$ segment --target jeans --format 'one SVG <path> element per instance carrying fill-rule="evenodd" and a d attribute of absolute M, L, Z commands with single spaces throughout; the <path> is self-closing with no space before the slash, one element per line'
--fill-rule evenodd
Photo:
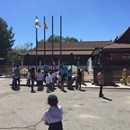
<path fill-rule="evenodd" d="M 31 79 L 31 92 L 35 91 L 34 90 L 34 83 L 35 79 Z"/>
<path fill-rule="evenodd" d="M 15 89 L 20 89 L 20 78 L 15 78 Z"/>

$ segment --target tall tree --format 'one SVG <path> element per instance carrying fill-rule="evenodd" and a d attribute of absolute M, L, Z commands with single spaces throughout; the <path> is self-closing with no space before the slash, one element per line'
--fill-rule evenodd
<path fill-rule="evenodd" d="M 8 28 L 8 26 L 6 22 L 1 18 L 0 19 L 0 57 L 3 57 L 4 59 L 4 63 L 8 62 L 7 61 L 7 57 L 8 51 L 10 51 L 13 45 L 15 40 L 14 39 L 14 33 L 12 31 L 12 27 Z"/>
<path fill-rule="evenodd" d="M 78 42 L 78 40 L 77 39 L 73 37 L 67 37 L 69 36 L 65 37 L 62 37 L 63 42 Z M 54 35 L 53 38 L 54 42 L 60 42 L 60 36 L 56 35 Z M 52 36 L 50 36 L 47 40 L 47 42 L 52 42 Z"/>
<path fill-rule="evenodd" d="M 54 42 L 59 42 L 60 40 L 60 36 L 56 35 L 54 35 L 53 38 Z M 47 42 L 52 42 L 52 34 L 47 40 Z"/>
<path fill-rule="evenodd" d="M 77 39 L 73 37 L 68 37 L 68 36 L 64 38 L 65 42 L 78 42 L 78 40 Z"/>
<path fill-rule="evenodd" d="M 24 59 L 23 54 L 29 53 L 32 49 L 32 43 L 26 43 L 20 46 L 16 46 L 18 47 L 12 48 L 9 52 L 8 50 L 7 60 L 7 64 L 10 66 L 13 64 L 11 63 L 15 64 L 19 64 L 20 65 L 22 60 Z"/>

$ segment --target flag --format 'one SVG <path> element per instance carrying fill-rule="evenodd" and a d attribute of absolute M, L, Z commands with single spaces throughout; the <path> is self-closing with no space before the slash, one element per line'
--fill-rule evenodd
<path fill-rule="evenodd" d="M 48 29 L 46 22 L 45 20 L 44 22 L 44 28 L 47 29 Z"/>
<path fill-rule="evenodd" d="M 41 27 L 39 20 L 36 18 L 35 21 L 35 28 L 39 29 L 37 28 Z"/>

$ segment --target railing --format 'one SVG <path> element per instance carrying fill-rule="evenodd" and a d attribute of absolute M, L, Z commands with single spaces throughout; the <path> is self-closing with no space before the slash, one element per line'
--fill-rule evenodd
<path fill-rule="evenodd" d="M 0 69 L 0 76 L 5 75 L 6 76 L 10 76 L 12 72 L 12 69 L 11 68 L 3 67 L 1 68 Z"/>

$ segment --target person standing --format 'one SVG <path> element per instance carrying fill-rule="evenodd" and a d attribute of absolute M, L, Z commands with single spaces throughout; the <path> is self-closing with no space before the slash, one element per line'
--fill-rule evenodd
<path fill-rule="evenodd" d="M 46 73 L 45 81 L 47 89 L 46 92 L 49 93 L 51 92 L 51 84 L 52 80 L 49 73 Z"/>
<path fill-rule="evenodd" d="M 57 96 L 53 94 L 54 95 L 49 95 L 48 99 L 48 103 L 50 106 L 50 108 L 46 111 L 44 113 L 42 117 L 42 121 L 44 121 L 46 125 L 50 125 L 49 126 L 48 130 L 63 130 L 62 122 L 62 118 L 63 110 L 61 106 L 60 105 L 56 105 L 58 104 L 58 100 Z"/>
<path fill-rule="evenodd" d="M 15 83 L 15 90 L 20 90 L 20 74 L 19 65 L 16 65 L 16 67 L 14 71 Z"/>
<path fill-rule="evenodd" d="M 74 90 L 72 84 L 73 84 L 72 73 L 72 69 L 69 69 L 68 73 L 68 77 L 67 88 L 70 90 Z"/>
<path fill-rule="evenodd" d="M 67 75 L 67 73 L 65 73 L 65 70 L 63 66 L 61 66 L 60 73 L 61 80 L 60 83 L 59 88 L 62 90 L 60 91 L 67 92 L 64 88 L 64 83 L 66 79 Z"/>
<path fill-rule="evenodd" d="M 16 67 L 16 65 L 14 65 L 12 69 L 12 79 L 13 77 L 12 82 L 12 90 L 16 89 L 15 88 L 15 78 L 14 71 Z"/>
<path fill-rule="evenodd" d="M 35 73 L 35 69 L 36 68 L 32 67 L 30 72 L 31 78 L 31 93 L 35 93 L 34 86 L 35 79 L 36 77 Z"/>
<path fill-rule="evenodd" d="M 46 76 L 46 72 L 47 74 L 49 70 L 49 66 L 48 65 L 44 65 L 43 68 L 45 74 Z"/>
<path fill-rule="evenodd" d="M 86 86 L 87 86 L 85 83 L 84 75 L 85 71 L 84 70 L 80 71 L 82 72 L 82 84 Z"/>
<path fill-rule="evenodd" d="M 61 80 L 60 87 L 61 91 L 66 92 L 66 90 L 64 88 L 64 84 L 66 76 L 66 74 L 62 74 L 61 76 Z"/>
<path fill-rule="evenodd" d="M 43 72 L 42 74 L 40 67 L 38 70 L 38 74 L 37 72 L 36 77 L 38 87 L 37 91 L 43 91 L 43 78 L 44 80 Z"/>
<path fill-rule="evenodd" d="M 102 68 L 101 68 L 97 75 L 97 78 L 99 86 L 100 86 L 99 97 L 103 97 L 104 95 L 103 96 L 103 92 L 104 78 L 104 72 Z"/>
<path fill-rule="evenodd" d="M 81 73 L 80 69 L 78 69 L 77 75 L 76 88 L 77 89 L 81 90 L 81 86 L 82 78 L 82 71 Z"/>
<path fill-rule="evenodd" d="M 30 72 L 30 68 L 27 73 L 27 80 L 26 85 L 30 87 L 30 81 L 31 77 Z"/>
<path fill-rule="evenodd" d="M 127 85 L 127 71 L 125 67 L 122 72 L 122 84 Z"/>

